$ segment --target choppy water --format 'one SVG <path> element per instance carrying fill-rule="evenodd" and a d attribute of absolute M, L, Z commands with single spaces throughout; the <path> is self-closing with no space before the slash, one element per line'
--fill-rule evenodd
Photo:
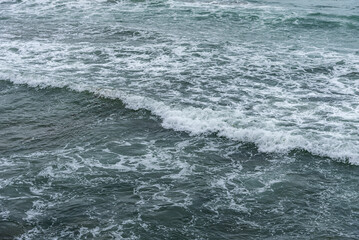
<path fill-rule="evenodd" d="M 355 0 L 214 1 L 201 0 L 185 1 L 170 0 L 142 1 L 39 0 L 17 1 L 0 0 L 0 239 L 304 239 L 359 239 L 359 87 L 359 2 Z"/>

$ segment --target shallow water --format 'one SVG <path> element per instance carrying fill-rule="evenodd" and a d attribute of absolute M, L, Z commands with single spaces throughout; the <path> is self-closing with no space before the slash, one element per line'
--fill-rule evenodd
<path fill-rule="evenodd" d="M 354 1 L 220 1 L 63 1 L 30 0 L 26 1 L 0 1 L 0 237 L 5 239 L 177 239 L 359 239 L 359 168 L 359 39 L 359 4 Z"/>

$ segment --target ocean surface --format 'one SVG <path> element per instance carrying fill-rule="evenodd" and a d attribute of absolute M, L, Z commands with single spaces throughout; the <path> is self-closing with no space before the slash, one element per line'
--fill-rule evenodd
<path fill-rule="evenodd" d="M 214 239 L 359 239 L 359 0 L 225 0 L 219 1 L 203 0 L 0 0 L 0 239 Z"/>

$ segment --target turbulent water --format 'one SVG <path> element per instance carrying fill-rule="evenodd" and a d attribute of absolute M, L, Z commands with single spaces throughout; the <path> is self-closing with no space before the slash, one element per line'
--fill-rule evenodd
<path fill-rule="evenodd" d="M 0 239 L 350 239 L 359 239 L 359 2 L 355 0 L 270 1 L 146 0 L 90 0 L 0 0 Z"/>

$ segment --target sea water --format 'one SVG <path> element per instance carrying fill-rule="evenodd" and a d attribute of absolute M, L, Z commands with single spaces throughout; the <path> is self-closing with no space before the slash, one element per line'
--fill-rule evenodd
<path fill-rule="evenodd" d="M 79 0 L 0 0 L 0 239 L 330 239 L 359 239 L 359 2 L 355 0 L 302 0 L 213 1 L 207 0 Z"/>

